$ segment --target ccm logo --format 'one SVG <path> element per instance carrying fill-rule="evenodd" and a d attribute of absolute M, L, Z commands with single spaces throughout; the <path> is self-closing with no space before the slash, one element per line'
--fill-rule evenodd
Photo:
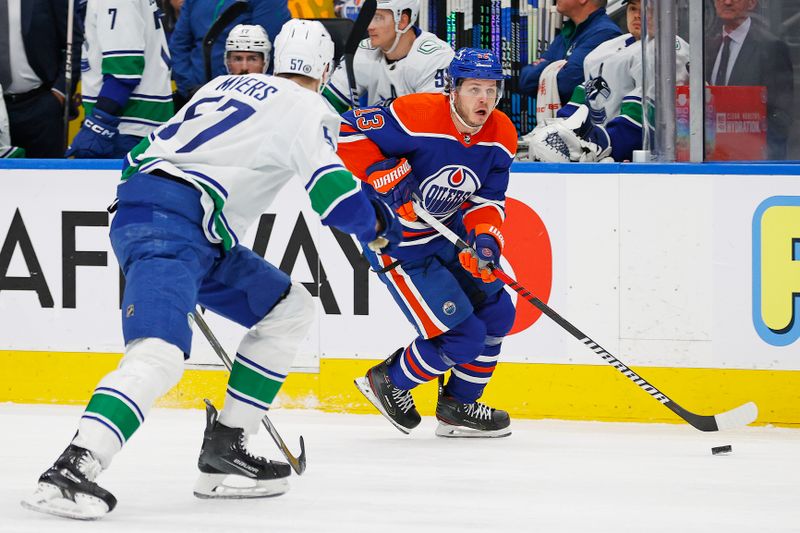
<path fill-rule="evenodd" d="M 85 121 L 85 125 L 93 132 L 104 137 L 113 138 L 115 135 L 115 133 L 93 122 L 87 118 Z"/>

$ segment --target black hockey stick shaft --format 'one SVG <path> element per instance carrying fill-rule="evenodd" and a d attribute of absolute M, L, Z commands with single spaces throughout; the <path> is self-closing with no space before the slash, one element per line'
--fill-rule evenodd
<path fill-rule="evenodd" d="M 306 469 L 306 455 L 305 451 L 304 440 L 301 435 L 299 439 L 301 451 L 299 456 L 295 457 L 289 449 L 275 427 L 265 413 L 262 419 L 262 424 L 294 470 L 298 475 L 302 475 Z M 218 340 L 205 321 L 198 309 L 194 314 L 195 321 L 203 334 L 215 352 L 229 372 L 232 370 L 232 361 Z"/>
<path fill-rule="evenodd" d="M 656 400 L 664 405 L 692 426 L 701 431 L 717 431 L 751 423 L 757 418 L 757 410 L 755 404 L 749 402 L 730 411 L 716 415 L 699 415 L 686 410 L 607 351 L 519 283 L 493 264 L 486 265 L 496 277 L 585 345 Z M 471 248 L 466 242 L 422 207 L 417 196 L 414 206 L 415 213 L 433 228 L 451 242 L 460 250 Z"/>
<path fill-rule="evenodd" d="M 362 4 L 358 15 L 353 26 L 350 34 L 345 44 L 344 53 L 345 68 L 349 87 L 351 104 L 353 108 L 357 107 L 357 103 L 354 98 L 357 93 L 356 79 L 353 66 L 355 54 L 361 42 L 367 34 L 367 30 L 377 8 L 377 4 L 376 0 L 365 0 Z"/>
<path fill-rule="evenodd" d="M 245 12 L 249 5 L 248 0 L 237 0 L 221 13 L 209 28 L 202 41 L 203 50 L 205 81 L 206 83 L 212 79 L 212 70 L 211 55 L 213 46 L 215 42 L 224 29 L 240 15 Z"/>

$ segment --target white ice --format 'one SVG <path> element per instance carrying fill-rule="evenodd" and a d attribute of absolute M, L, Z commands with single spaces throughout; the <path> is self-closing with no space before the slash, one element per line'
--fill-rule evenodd
<path fill-rule="evenodd" d="M 291 491 L 282 497 L 260 500 L 212 501 L 195 499 L 192 493 L 204 421 L 203 411 L 156 409 L 99 481 L 118 498 L 118 507 L 99 522 L 83 523 L 23 510 L 18 501 L 33 490 L 37 477 L 55 458 L 71 438 L 82 409 L 78 407 L 0 404 L 0 532 L 190 532 L 194 533 L 263 532 L 415 532 L 725 532 L 800 532 L 800 430 L 756 427 L 714 434 L 703 434 L 686 425 L 672 425 L 513 420 L 513 436 L 494 440 L 451 440 L 434 437 L 435 420 L 427 416 L 411 436 L 404 436 L 380 416 L 331 414 L 314 411 L 276 409 L 270 415 L 291 448 L 298 452 L 297 435 L 305 435 L 309 468 L 303 477 L 291 477 Z M 255 451 L 277 459 L 278 451 L 261 433 L 252 445 Z M 731 456 L 711 456 L 711 446 L 732 444 Z"/>

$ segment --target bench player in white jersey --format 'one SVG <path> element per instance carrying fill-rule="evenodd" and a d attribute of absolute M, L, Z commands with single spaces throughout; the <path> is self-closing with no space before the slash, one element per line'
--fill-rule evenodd
<path fill-rule="evenodd" d="M 631 161 L 633 152 L 642 147 L 642 64 L 640 0 L 627 0 L 622 4 L 627 4 L 627 24 L 631 33 L 603 44 L 585 58 L 586 81 L 575 89 L 569 103 L 562 108 L 554 121 L 543 125 L 524 137 L 524 144 L 529 147 L 529 158 L 551 162 L 591 162 L 604 160 Z M 679 86 L 688 82 L 689 45 L 676 35 L 676 81 Z M 647 47 L 648 57 L 653 58 L 652 40 Z"/>
<path fill-rule="evenodd" d="M 200 498 L 253 498 L 281 494 L 288 489 L 289 464 L 250 455 L 245 438 L 254 433 L 281 386 L 313 318 L 313 300 L 305 288 L 238 241 L 293 175 L 300 176 L 323 223 L 354 234 L 370 249 L 391 251 L 401 238 L 401 230 L 392 210 L 376 198 L 368 198 L 336 153 L 339 119 L 318 93 L 332 66 L 334 43 L 320 22 L 294 19 L 287 22 L 275 40 L 275 76 L 256 74 L 219 76 L 198 91 L 177 116 L 148 137 L 130 154 L 117 193 L 117 211 L 110 230 L 111 241 L 127 282 L 121 310 L 125 353 L 118 368 L 105 376 L 95 390 L 69 446 L 39 480 L 38 489 L 22 505 L 46 513 L 81 519 L 99 518 L 114 508 L 117 500 L 94 481 L 143 422 L 151 405 L 178 382 L 191 346 L 191 323 L 198 304 L 249 328 L 239 346 L 227 386 L 225 406 L 220 414 L 208 401 L 207 422 L 198 463 L 200 474 L 193 492 Z"/>
<path fill-rule="evenodd" d="M 376 12 L 368 28 L 369 38 L 362 41 L 355 54 L 353 67 L 357 86 L 356 105 L 363 96 L 369 106 L 381 104 L 391 98 L 408 94 L 432 92 L 443 93 L 445 86 L 445 73 L 454 55 L 452 47 L 431 33 L 420 29 L 414 25 L 419 11 L 419 0 L 378 0 Z M 340 65 L 333 75 L 323 94 L 340 114 L 353 106 L 349 86 L 344 65 Z"/>
<path fill-rule="evenodd" d="M 161 12 L 155 2 L 146 0 L 89 0 L 86 4 L 85 35 L 81 65 L 81 94 L 86 117 L 82 126 L 66 153 L 66 157 L 87 158 L 121 158 L 143 138 L 174 115 L 171 82 L 171 58 L 161 19 Z"/>

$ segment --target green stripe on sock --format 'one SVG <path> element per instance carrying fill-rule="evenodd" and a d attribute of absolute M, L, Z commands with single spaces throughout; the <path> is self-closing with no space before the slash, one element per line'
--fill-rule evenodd
<path fill-rule="evenodd" d="M 138 428 L 141 424 L 137 416 L 131 408 L 124 402 L 116 397 L 105 394 L 95 393 L 86 408 L 86 413 L 94 413 L 102 416 L 115 425 L 126 440 L 126 442 Z"/>
<path fill-rule="evenodd" d="M 270 379 L 235 360 L 233 367 L 228 383 L 228 386 L 235 391 L 255 399 L 267 405 L 271 404 L 283 384 L 284 383 Z"/>
<path fill-rule="evenodd" d="M 355 179 L 349 171 L 341 170 L 337 170 L 320 177 L 308 192 L 311 202 L 312 207 L 318 215 L 323 215 L 328 209 L 333 204 L 342 196 L 359 187 Z"/>

